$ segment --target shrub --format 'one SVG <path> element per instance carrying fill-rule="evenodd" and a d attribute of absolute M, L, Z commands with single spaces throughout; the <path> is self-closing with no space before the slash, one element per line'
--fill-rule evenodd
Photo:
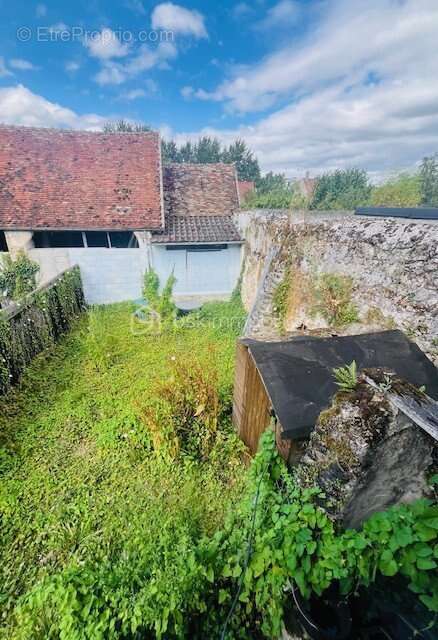
<path fill-rule="evenodd" d="M 415 175 L 410 175 L 405 173 L 394 177 L 381 185 L 374 188 L 371 195 L 371 206 L 400 207 L 415 207 L 420 205 L 421 201 L 421 184 L 419 176 Z"/>
<path fill-rule="evenodd" d="M 157 314 L 161 321 L 165 322 L 174 319 L 176 315 L 176 307 L 172 301 L 173 288 L 177 280 L 172 272 L 168 278 L 160 295 L 159 288 L 160 284 L 158 274 L 151 268 L 145 273 L 144 280 L 143 293 L 149 308 Z"/>
<path fill-rule="evenodd" d="M 359 317 L 357 307 L 351 300 L 353 287 L 353 282 L 350 277 L 336 274 L 321 274 L 317 279 L 314 289 L 314 294 L 316 301 L 313 310 L 314 313 L 320 313 L 326 320 L 330 326 L 336 326 L 341 327 L 358 321 Z"/>
<path fill-rule="evenodd" d="M 369 201 L 371 190 L 367 173 L 363 170 L 355 168 L 344 170 L 337 170 L 331 173 L 322 174 L 317 180 L 310 206 L 311 209 L 326 210 L 333 210 L 340 209 L 351 210 L 357 207 L 366 205 Z"/>

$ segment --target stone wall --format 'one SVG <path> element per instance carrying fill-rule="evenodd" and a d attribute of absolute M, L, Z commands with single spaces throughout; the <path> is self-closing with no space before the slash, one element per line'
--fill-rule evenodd
<path fill-rule="evenodd" d="M 433 361 L 438 362 L 438 223 L 433 221 L 373 218 L 353 215 L 348 212 L 292 212 L 259 210 L 240 213 L 236 218 L 246 241 L 246 256 L 242 287 L 243 303 L 250 312 L 245 335 L 257 338 L 278 339 L 282 334 L 322 332 L 326 334 L 350 334 L 399 327 L 424 350 Z"/>

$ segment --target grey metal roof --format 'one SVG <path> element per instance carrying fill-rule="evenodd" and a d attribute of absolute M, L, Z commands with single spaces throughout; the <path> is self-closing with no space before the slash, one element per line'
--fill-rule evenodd
<path fill-rule="evenodd" d="M 394 217 L 414 219 L 433 220 L 438 220 L 438 208 L 425 208 L 419 207 L 413 208 L 391 207 L 362 207 L 356 209 L 355 214 L 359 215 L 379 217 Z"/>

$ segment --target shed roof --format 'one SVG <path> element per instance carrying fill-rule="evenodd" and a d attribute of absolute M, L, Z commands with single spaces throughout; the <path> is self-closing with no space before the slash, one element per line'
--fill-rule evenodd
<path fill-rule="evenodd" d="M 166 216 L 166 225 L 164 233 L 154 233 L 152 236 L 152 242 L 157 244 L 186 243 L 225 243 L 242 242 L 242 239 L 231 215 L 222 215 L 208 216 L 204 215 L 196 216 L 191 215 L 187 216 L 182 215 L 176 216 Z"/>
<path fill-rule="evenodd" d="M 251 340 L 246 341 L 273 407 L 282 427 L 282 437 L 288 439 L 307 437 L 311 432 L 321 411 L 328 407 L 334 394 L 338 390 L 333 375 L 333 368 L 349 364 L 355 359 L 358 368 L 383 367 L 393 370 L 401 377 L 417 386 L 425 385 L 428 395 L 438 401 L 438 371 L 431 361 L 426 357 L 416 344 L 409 341 L 401 331 L 395 330 L 377 333 L 327 338 L 299 337 L 283 342 L 259 342 Z"/>
<path fill-rule="evenodd" d="M 140 229 L 154 230 L 162 227 L 163 220 L 160 143 L 159 136 L 156 132 L 107 134 L 91 132 L 0 126 L 0 229 L 103 229 L 107 230 Z"/>
<path fill-rule="evenodd" d="M 372 216 L 377 217 L 393 217 L 413 219 L 438 220 L 438 208 L 416 207 L 411 208 L 395 207 L 362 207 L 355 210 L 356 215 Z"/>

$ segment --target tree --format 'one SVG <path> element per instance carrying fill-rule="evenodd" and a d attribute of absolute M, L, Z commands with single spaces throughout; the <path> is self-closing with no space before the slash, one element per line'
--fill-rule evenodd
<path fill-rule="evenodd" d="M 149 125 L 140 123 L 131 123 L 123 119 L 116 121 L 109 121 L 104 124 L 103 129 L 104 133 L 128 133 L 147 132 L 151 131 L 151 127 Z"/>
<path fill-rule="evenodd" d="M 168 141 L 162 140 L 161 144 L 162 160 L 165 163 L 172 163 L 179 162 L 180 154 L 177 146 L 174 141 Z"/>
<path fill-rule="evenodd" d="M 423 159 L 420 169 L 421 202 L 425 205 L 432 206 L 438 206 L 438 155 L 436 152 L 434 155 Z"/>
<path fill-rule="evenodd" d="M 222 152 L 222 161 L 225 163 L 235 163 L 239 180 L 246 181 L 257 181 L 260 177 L 260 169 L 258 161 L 255 155 L 247 146 L 244 140 L 240 139 L 236 139 L 229 147 Z"/>
<path fill-rule="evenodd" d="M 376 206 L 413 207 L 419 206 L 422 200 L 421 187 L 421 181 L 419 175 L 411 175 L 407 173 L 402 173 L 393 177 L 385 183 L 374 188 L 371 195 L 371 205 Z"/>
<path fill-rule="evenodd" d="M 359 206 L 365 206 L 369 201 L 372 188 L 369 182 L 366 171 L 352 167 L 352 169 L 340 170 L 324 174 L 318 178 L 310 206 L 311 209 L 327 210 L 342 209 L 354 209 Z"/>
<path fill-rule="evenodd" d="M 256 187 L 258 194 L 262 194 L 270 192 L 276 190 L 282 190 L 288 188 L 288 184 L 284 174 L 279 173 L 275 175 L 273 172 L 269 172 L 261 177 L 256 181 Z"/>
<path fill-rule="evenodd" d="M 203 164 L 220 162 L 222 153 L 220 143 L 218 139 L 205 136 L 199 139 L 195 146 L 195 150 L 196 162 Z"/>

